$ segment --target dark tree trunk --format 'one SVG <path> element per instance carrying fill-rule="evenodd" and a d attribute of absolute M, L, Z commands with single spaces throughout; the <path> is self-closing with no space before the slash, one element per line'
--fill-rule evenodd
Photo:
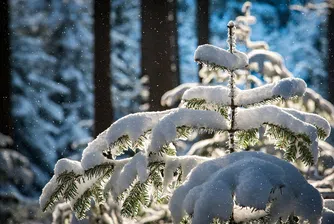
<path fill-rule="evenodd" d="M 328 31 L 328 37 L 327 35 L 328 41 L 328 89 L 329 99 L 331 103 L 334 103 L 334 88 L 333 90 L 334 84 L 334 9 L 332 8 L 329 9 L 328 20 L 328 27 L 327 25 Z"/>
<path fill-rule="evenodd" d="M 11 89 L 10 54 L 10 40 L 9 31 L 10 33 L 9 26 L 9 0 L 5 0 L 0 3 L 1 5 L 1 42 L 0 40 L 1 45 L 0 52 L 1 50 L 0 79 L 1 106 L 0 125 L 0 133 L 13 137 L 12 123 L 11 114 Z"/>
<path fill-rule="evenodd" d="M 152 111 L 162 110 L 163 108 L 160 103 L 161 97 L 165 92 L 175 87 L 179 84 L 179 65 L 178 58 L 177 35 L 177 27 L 176 10 L 177 0 L 142 0 L 141 4 L 142 26 L 142 57 L 141 61 L 142 75 L 147 75 L 149 78 L 149 87 L 150 95 L 149 99 L 150 109 Z"/>
<path fill-rule="evenodd" d="M 110 22 L 111 4 L 111 0 L 94 0 L 94 35 L 95 39 L 94 44 L 94 91 L 95 96 L 94 113 L 95 115 L 94 136 L 96 136 L 110 126 L 113 120 L 113 111 L 112 107 L 110 85 L 111 87 L 111 79 L 110 75 L 111 67 L 111 48 L 110 33 L 111 27 Z"/>
<path fill-rule="evenodd" d="M 209 42 L 209 0 L 197 0 L 197 11 L 196 15 L 197 21 L 197 31 L 198 45 L 208 44 Z M 202 65 L 199 65 L 199 71 L 202 67 Z M 200 82 L 202 81 L 200 77 Z"/>

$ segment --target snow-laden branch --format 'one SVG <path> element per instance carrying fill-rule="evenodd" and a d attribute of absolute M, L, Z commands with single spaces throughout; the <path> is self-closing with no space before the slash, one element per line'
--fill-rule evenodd
<path fill-rule="evenodd" d="M 76 211 L 79 217 L 83 217 L 86 210 L 84 209 L 85 201 L 89 201 L 92 196 L 92 191 L 97 190 L 94 188 L 102 186 L 104 179 L 111 175 L 114 166 L 123 166 L 130 161 L 129 159 L 117 160 L 113 160 L 101 159 L 103 153 L 97 148 L 87 147 L 90 153 L 85 153 L 85 151 L 81 162 L 75 161 L 68 159 L 62 159 L 57 162 L 54 169 L 54 174 L 53 176 L 43 189 L 39 202 L 42 209 L 45 210 L 51 207 L 62 199 L 70 203 L 73 210 Z M 77 206 L 79 202 L 80 206 Z M 98 156 L 96 159 L 95 155 Z M 100 142 L 101 138 L 99 138 Z"/>
<path fill-rule="evenodd" d="M 286 100 L 287 99 L 297 96 L 301 96 L 304 94 L 306 87 L 306 83 L 302 79 L 296 78 L 291 78 L 287 79 L 282 79 L 276 83 L 268 84 L 253 89 L 245 90 L 241 90 L 237 91 L 235 101 L 236 105 L 241 106 L 245 106 L 263 102 L 277 98 L 282 98 Z"/>
<path fill-rule="evenodd" d="M 248 59 L 247 55 L 239 51 L 235 50 L 235 52 L 231 53 L 226 50 L 223 49 L 212 45 L 207 44 L 199 46 L 196 50 L 194 58 L 197 62 L 206 64 L 206 65 L 214 67 L 219 67 L 224 69 L 233 70 L 245 68 L 248 66 Z"/>
<path fill-rule="evenodd" d="M 142 112 L 128 115 L 118 120 L 114 123 L 106 130 L 105 139 L 107 144 L 109 148 L 109 152 L 113 157 L 118 155 L 122 153 L 124 149 L 131 147 L 134 149 L 139 148 L 142 143 L 139 139 L 143 136 L 148 132 L 152 130 L 152 129 L 158 122 L 162 117 L 174 111 L 175 109 L 168 110 L 159 112 Z"/>
<path fill-rule="evenodd" d="M 186 90 L 199 85 L 199 83 L 184 83 L 186 84 L 182 84 L 173 89 L 166 92 L 161 98 L 161 105 L 171 107 L 176 104 L 176 103 L 181 101 L 182 96 Z"/>
<path fill-rule="evenodd" d="M 283 79 L 275 83 L 265 85 L 257 88 L 246 90 L 241 90 L 236 87 L 235 100 L 235 106 L 246 106 L 264 102 L 270 100 L 281 98 L 286 99 L 297 96 L 301 96 L 304 94 L 306 87 L 306 83 L 302 79 L 296 78 L 290 78 L 286 79 Z M 230 104 L 230 91 L 227 87 L 219 86 L 198 86 L 188 89 L 184 94 L 182 98 L 184 101 L 188 101 L 192 99 L 198 99 L 205 100 L 206 103 L 210 103 L 215 104 L 222 106 L 226 106 Z"/>
<path fill-rule="evenodd" d="M 134 156 L 123 166 L 118 166 L 116 165 L 114 172 L 111 178 L 110 178 L 105 190 L 106 192 L 111 191 L 114 198 L 116 198 L 127 189 L 128 189 L 138 176 L 139 182 L 144 183 L 147 179 L 149 174 L 148 171 L 148 159 L 146 154 L 142 152 L 141 152 L 139 153 L 138 153 Z"/>
<path fill-rule="evenodd" d="M 183 95 L 182 98 L 183 101 L 188 101 L 194 99 L 198 99 L 205 100 L 206 103 L 216 104 L 222 106 L 226 106 L 230 104 L 231 102 L 230 96 L 230 91 L 227 87 L 221 86 L 199 86 L 188 89 Z"/>
<path fill-rule="evenodd" d="M 279 54 L 278 53 L 266 50 L 252 50 L 252 51 L 248 53 L 250 68 L 256 68 L 254 70 L 262 74 L 267 74 L 273 76 L 279 75 L 282 78 L 291 77 L 293 76 L 289 70 L 286 67 L 284 63 L 283 57 Z"/>
<path fill-rule="evenodd" d="M 325 119 L 315 115 L 312 116 L 309 114 L 306 115 L 300 112 L 292 110 L 292 109 L 288 112 L 283 109 L 276 106 L 267 105 L 259 107 L 247 109 L 242 109 L 238 110 L 237 117 L 237 129 L 244 130 L 249 130 L 255 128 L 259 128 L 261 125 L 266 124 L 274 125 L 288 130 L 297 135 L 305 135 L 309 138 L 310 142 L 310 146 L 314 163 L 316 163 L 318 158 L 318 135 L 317 128 L 313 125 L 317 125 L 319 127 L 326 128 L 324 131 L 329 134 L 328 126 L 325 123 Z M 309 124 L 306 120 L 312 120 L 313 124 Z M 306 119 L 305 121 L 298 119 L 300 118 Z"/>
<path fill-rule="evenodd" d="M 169 204 L 174 223 L 179 223 L 186 212 L 192 217 L 192 224 L 209 223 L 215 218 L 219 218 L 223 221 L 229 220 L 233 212 L 234 202 L 233 196 L 235 196 L 235 203 L 240 206 L 254 208 L 258 210 L 264 210 L 269 208 L 269 215 L 272 223 L 276 223 L 281 217 L 283 222 L 288 219 L 289 215 L 293 214 L 299 217 L 303 220 L 307 220 L 311 223 L 318 223 L 322 214 L 322 199 L 319 192 L 308 183 L 294 166 L 273 156 L 258 152 L 238 152 L 213 160 L 205 162 L 195 168 L 186 182 L 174 192 Z"/>
<path fill-rule="evenodd" d="M 309 107 L 310 102 L 308 101 L 313 101 L 314 105 L 314 107 L 313 111 L 317 111 L 318 110 L 321 114 L 321 112 L 325 112 L 331 119 L 334 119 L 334 107 L 330 102 L 325 99 L 319 94 L 317 93 L 313 90 L 309 88 L 307 88 L 304 96 L 303 99 L 304 104 L 308 111 L 310 109 L 310 105 Z"/>
<path fill-rule="evenodd" d="M 286 108 L 282 108 L 282 110 L 292 115 L 302 121 L 310 124 L 313 125 L 319 129 L 323 131 L 323 139 L 325 139 L 329 136 L 331 131 L 331 127 L 328 121 L 320 116 L 316 114 L 311 113 L 303 112 L 297 110 Z"/>
<path fill-rule="evenodd" d="M 193 128 L 202 128 L 217 131 L 224 131 L 228 129 L 228 124 L 226 119 L 222 115 L 217 112 L 213 111 L 199 110 L 194 110 L 183 108 L 179 108 L 170 113 L 162 118 L 157 125 L 153 128 L 152 133 L 150 145 L 148 147 L 148 151 L 153 152 L 159 152 L 162 147 L 163 146 L 173 141 L 177 138 L 177 129 L 183 126 Z"/>

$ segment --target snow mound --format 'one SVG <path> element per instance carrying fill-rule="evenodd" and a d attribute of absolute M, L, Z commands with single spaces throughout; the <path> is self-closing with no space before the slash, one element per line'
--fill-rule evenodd
<path fill-rule="evenodd" d="M 227 221 L 232 214 L 235 204 L 244 207 L 250 207 L 259 210 L 264 210 L 271 204 L 269 214 L 273 223 L 281 217 L 284 222 L 288 215 L 293 213 L 302 219 L 307 220 L 311 223 L 318 223 L 322 214 L 323 202 L 319 192 L 309 184 L 294 166 L 289 163 L 270 155 L 259 152 L 238 152 L 213 160 L 208 161 L 201 164 L 192 171 L 188 180 L 175 191 L 170 201 L 169 206 L 174 223 L 179 223 L 186 212 L 191 215 L 193 224 L 206 223 L 210 223 L 213 218 L 219 218 L 223 221 Z M 236 198 L 234 203 L 233 194 Z"/>
<path fill-rule="evenodd" d="M 212 45 L 206 44 L 200 46 L 196 49 L 194 59 L 199 62 L 203 63 L 207 65 L 214 65 L 226 68 L 226 69 L 233 70 L 240 69 L 244 68 L 248 66 L 248 59 L 247 55 L 237 50 L 232 54 L 226 50 L 223 49 Z"/>

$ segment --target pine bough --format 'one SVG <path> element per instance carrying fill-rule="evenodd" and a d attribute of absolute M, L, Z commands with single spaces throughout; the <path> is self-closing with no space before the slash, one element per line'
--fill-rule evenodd
<path fill-rule="evenodd" d="M 231 21 L 228 25 L 228 51 L 211 45 L 199 46 L 195 53 L 195 60 L 211 67 L 225 70 L 230 74 L 229 87 L 194 86 L 183 93 L 181 108 L 158 112 L 148 112 L 129 115 L 117 121 L 90 143 L 84 151 L 80 162 L 64 159 L 59 160 L 56 165 L 54 175 L 44 189 L 39 202 L 44 211 L 61 201 L 68 203 L 79 218 L 84 218 L 94 200 L 95 206 L 104 203 L 111 198 L 119 203 L 123 216 L 135 217 L 142 206 L 148 206 L 154 202 L 168 201 L 172 189 L 179 186 L 170 199 L 169 207 L 175 224 L 181 222 L 187 212 L 193 223 L 209 223 L 214 220 L 226 221 L 239 220 L 244 214 L 237 206 L 261 211 L 262 217 L 252 216 L 256 219 L 266 217 L 273 222 L 279 219 L 285 220 L 291 215 L 296 215 L 302 220 L 307 220 L 311 223 L 318 223 L 322 214 L 322 199 L 318 191 L 306 182 L 299 172 L 289 163 L 266 154 L 254 152 L 238 152 L 215 160 L 196 156 L 177 156 L 173 142 L 181 138 L 185 138 L 194 130 L 216 133 L 227 132 L 229 137 L 229 152 L 237 151 L 236 144 L 244 146 L 256 141 L 258 129 L 263 125 L 267 127 L 267 134 L 277 140 L 276 146 L 285 150 L 287 159 L 292 160 L 300 159 L 309 165 L 317 162 L 318 154 L 318 139 L 324 139 L 330 134 L 330 126 L 326 120 L 317 115 L 263 104 L 277 100 L 284 100 L 294 97 L 302 96 L 307 86 L 303 80 L 290 78 L 250 90 L 241 90 L 235 87 L 234 70 L 246 68 L 249 64 L 248 57 L 235 49 L 235 24 Z M 136 153 L 132 158 L 118 159 L 126 150 L 132 150 Z M 235 134 L 242 137 L 236 142 Z"/>

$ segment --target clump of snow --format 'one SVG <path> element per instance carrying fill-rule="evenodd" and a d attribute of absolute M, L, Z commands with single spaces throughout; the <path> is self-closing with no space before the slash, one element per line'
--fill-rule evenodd
<path fill-rule="evenodd" d="M 88 143 L 88 145 L 84 150 L 82 155 L 81 164 L 81 165 L 85 171 L 95 166 L 106 162 L 111 162 L 107 158 L 103 156 L 102 152 L 108 149 L 107 141 L 105 140 L 106 136 L 108 129 L 107 129 L 96 137 L 92 142 Z"/>
<path fill-rule="evenodd" d="M 204 223 L 210 223 L 213 218 L 219 218 L 223 221 L 227 221 L 230 217 L 235 205 L 232 196 L 235 195 L 236 204 L 243 207 L 251 207 L 260 210 L 264 210 L 270 203 L 274 208 L 276 203 L 287 202 L 286 206 L 279 206 L 279 210 L 270 211 L 270 215 L 273 223 L 283 214 L 294 214 L 305 220 L 315 223 L 321 218 L 322 212 L 322 199 L 319 192 L 309 184 L 294 166 L 273 156 L 258 152 L 240 152 L 227 155 L 227 156 L 205 162 L 196 167 L 191 173 L 189 179 L 175 191 L 170 201 L 169 206 L 173 219 L 174 223 L 179 223 L 186 212 L 191 215 L 193 224 Z"/>
<path fill-rule="evenodd" d="M 185 91 L 191 88 L 200 85 L 197 83 L 184 83 L 169 91 L 168 91 L 162 96 L 161 101 L 161 105 L 170 107 L 174 105 L 179 101 L 180 101 Z"/>
<path fill-rule="evenodd" d="M 44 209 L 49 200 L 55 190 L 56 190 L 57 186 L 57 177 L 55 176 L 53 176 L 50 180 L 44 187 L 42 191 L 42 193 L 39 199 L 39 203 L 41 208 Z"/>
<path fill-rule="evenodd" d="M 229 94 L 230 90 L 226 87 L 222 86 L 199 86 L 188 89 L 183 95 L 182 100 L 201 99 L 205 100 L 208 103 L 210 103 L 222 105 L 229 105 L 231 101 Z"/>
<path fill-rule="evenodd" d="M 152 133 L 150 145 L 148 147 L 148 151 L 154 152 L 158 152 L 162 146 L 176 139 L 177 135 L 177 128 L 183 126 L 191 127 L 196 128 L 208 128 L 216 130 L 228 130 L 228 125 L 226 119 L 222 115 L 217 112 L 213 111 L 199 110 L 194 110 L 183 108 L 179 108 L 170 113 L 161 119 L 157 125 L 153 128 Z"/>
<path fill-rule="evenodd" d="M 84 171 L 80 163 L 80 162 L 68 159 L 61 159 L 55 164 L 54 174 L 52 178 L 50 180 L 45 186 L 42 191 L 42 193 L 39 199 L 39 201 L 41 208 L 44 208 L 52 195 L 54 193 L 58 186 L 57 178 L 63 173 L 66 172 L 73 172 L 76 174 L 83 175 Z"/>
<path fill-rule="evenodd" d="M 242 130 L 248 130 L 254 128 L 259 128 L 263 124 L 274 124 L 287 129 L 297 134 L 306 134 L 310 138 L 311 142 L 311 148 L 314 162 L 316 163 L 318 158 L 318 148 L 317 131 L 316 127 L 297 118 L 290 113 L 287 112 L 283 109 L 276 106 L 270 105 L 266 105 L 260 107 L 245 109 L 240 108 L 237 113 L 236 118 L 236 128 Z"/>
<path fill-rule="evenodd" d="M 227 27 L 234 27 L 235 26 L 234 21 L 230 20 L 228 23 Z"/>
<path fill-rule="evenodd" d="M 253 89 L 245 90 L 241 90 L 237 89 L 236 93 L 235 104 L 239 106 L 244 106 L 262 102 L 266 100 L 273 99 L 276 97 L 281 97 L 287 99 L 296 96 L 301 96 L 304 94 L 306 87 L 306 83 L 302 79 L 296 78 L 289 78 L 287 79 L 282 79 L 276 83 L 268 84 Z"/>
<path fill-rule="evenodd" d="M 58 161 L 55 166 L 54 173 L 54 175 L 58 177 L 61 174 L 65 172 L 73 172 L 76 174 L 80 174 L 80 175 L 84 174 L 84 171 L 82 167 L 80 162 L 78 161 L 71 160 L 69 159 L 63 158 L 59 160 Z"/>
<path fill-rule="evenodd" d="M 228 51 L 218 47 L 212 45 L 206 44 L 200 46 L 196 49 L 194 59 L 199 62 L 209 65 L 213 64 L 214 65 L 220 66 L 226 68 L 230 70 L 242 69 L 248 66 L 248 59 L 247 55 L 241 52 L 236 50 L 233 54 L 229 53 Z"/>
<path fill-rule="evenodd" d="M 272 91 L 273 95 L 280 96 L 284 98 L 285 99 L 289 98 L 294 95 L 301 96 L 304 94 L 306 88 L 306 84 L 302 79 L 296 78 L 287 78 L 279 81 L 275 86 Z"/>
<path fill-rule="evenodd" d="M 119 178 L 124 166 L 131 160 L 129 159 L 125 160 L 125 159 L 123 160 L 119 160 L 115 165 L 112 176 L 111 177 L 106 184 L 104 190 L 104 192 L 110 192 L 112 193 L 114 198 L 117 198 L 118 194 L 117 195 L 118 190 L 116 189 L 120 188 L 118 186 L 118 178 Z"/>
<path fill-rule="evenodd" d="M 165 115 L 173 111 L 174 109 L 170 110 L 159 112 L 144 112 L 132 114 L 126 116 L 118 120 L 109 127 L 106 134 L 106 140 L 108 145 L 111 145 L 113 143 L 119 138 L 123 136 L 128 136 L 132 142 L 136 142 L 138 138 L 142 135 L 147 131 L 152 129 L 156 124 L 159 120 L 161 118 Z"/>
<path fill-rule="evenodd" d="M 140 182 L 142 183 L 146 181 L 148 177 L 148 169 L 147 171 L 148 164 L 147 155 L 146 155 L 142 152 L 135 154 L 131 159 L 123 168 L 118 175 L 117 181 L 114 185 L 112 190 L 114 196 L 118 196 L 128 188 L 130 187 L 130 186 L 136 178 L 138 176 Z"/>

